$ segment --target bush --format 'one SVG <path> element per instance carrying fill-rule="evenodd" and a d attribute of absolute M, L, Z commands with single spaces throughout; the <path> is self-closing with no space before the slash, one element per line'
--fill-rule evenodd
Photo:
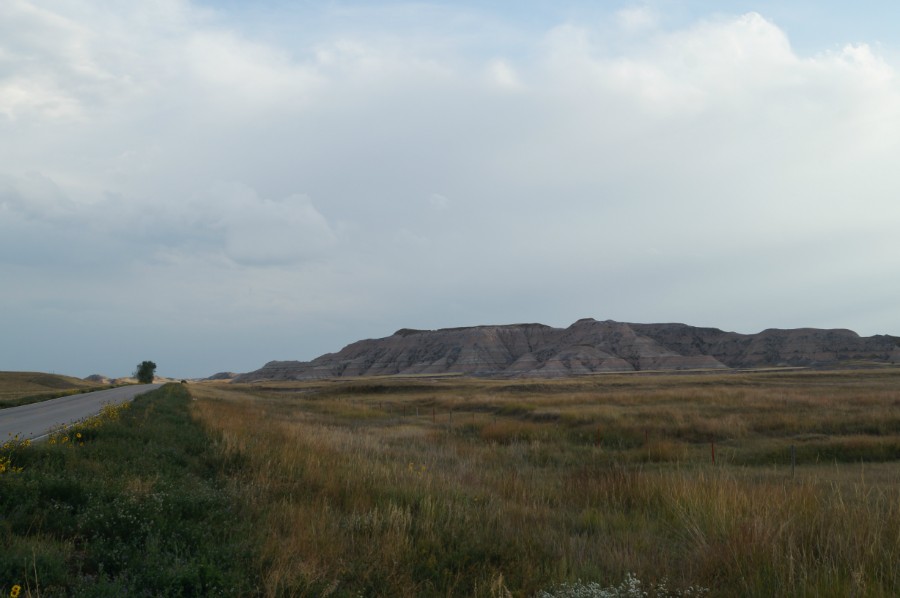
<path fill-rule="evenodd" d="M 151 361 L 142 361 L 136 368 L 134 375 L 141 384 L 149 384 L 153 382 L 155 372 L 157 365 Z"/>

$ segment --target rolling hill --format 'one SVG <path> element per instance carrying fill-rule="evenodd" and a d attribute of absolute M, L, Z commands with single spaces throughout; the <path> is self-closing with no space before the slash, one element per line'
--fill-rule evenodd
<path fill-rule="evenodd" d="M 102 384 L 73 377 L 47 373 L 35 372 L 0 372 L 0 404 L 18 400 L 24 397 L 30 397 L 46 395 L 56 395 L 70 391 L 78 391 L 82 389 L 99 388 Z"/>

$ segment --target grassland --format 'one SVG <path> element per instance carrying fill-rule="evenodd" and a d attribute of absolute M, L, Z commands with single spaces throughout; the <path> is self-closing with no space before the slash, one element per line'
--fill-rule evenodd
<path fill-rule="evenodd" d="M 54 374 L 35 372 L 0 372 L 0 409 L 7 407 L 12 407 L 63 396 L 105 388 L 105 386 L 77 378 Z"/>
<path fill-rule="evenodd" d="M 232 491 L 243 494 L 256 536 L 261 589 L 267 596 L 531 596 L 545 590 L 563 596 L 562 582 L 597 582 L 600 587 L 620 585 L 631 573 L 659 595 L 695 595 L 699 585 L 711 596 L 900 596 L 900 369 L 838 372 L 771 372 L 750 374 L 609 376 L 552 381 L 493 381 L 464 379 L 362 380 L 345 382 L 191 385 L 195 412 L 226 461 L 242 464 L 228 473 Z"/>
<path fill-rule="evenodd" d="M 648 596 L 900 596 L 900 368 L 838 372 L 778 372 L 698 375 L 614 375 L 553 381 L 507 381 L 448 378 L 382 379 L 308 383 L 170 385 L 136 400 L 132 406 L 31 446 L 6 445 L 0 453 L 0 596 L 19 584 L 22 596 L 491 596 L 635 596 L 636 579 Z"/>

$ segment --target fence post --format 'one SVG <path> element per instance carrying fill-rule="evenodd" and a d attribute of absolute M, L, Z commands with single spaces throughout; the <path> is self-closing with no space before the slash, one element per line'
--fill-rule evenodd
<path fill-rule="evenodd" d="M 711 450 L 712 464 L 715 465 L 716 461 L 715 446 L 715 442 L 713 439 L 710 444 L 711 444 Z"/>
<path fill-rule="evenodd" d="M 791 457 L 791 476 L 793 480 L 795 474 L 796 458 L 796 454 L 795 445 L 792 444 L 790 447 Z"/>

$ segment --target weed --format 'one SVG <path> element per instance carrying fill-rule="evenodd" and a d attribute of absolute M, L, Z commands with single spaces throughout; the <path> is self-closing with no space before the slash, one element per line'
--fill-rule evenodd
<path fill-rule="evenodd" d="M 0 476 L 7 474 L 21 473 L 24 469 L 20 466 L 17 466 L 17 453 L 30 446 L 31 440 L 20 440 L 18 436 L 14 436 L 3 443 L 0 447 Z"/>

